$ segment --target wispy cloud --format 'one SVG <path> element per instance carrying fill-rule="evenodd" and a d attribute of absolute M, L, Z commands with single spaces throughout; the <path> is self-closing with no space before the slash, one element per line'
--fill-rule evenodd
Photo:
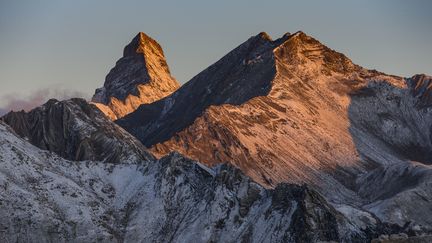
<path fill-rule="evenodd" d="M 0 116 L 1 116 L 12 110 L 13 111 L 19 111 L 23 110 L 28 111 L 34 108 L 43 104 L 51 98 L 55 98 L 61 100 L 73 98 L 88 98 L 86 94 L 82 92 L 63 89 L 40 89 L 29 95 L 25 96 L 20 95 L 15 93 L 7 94 L 1 97 L 1 100 L 4 105 L 0 108 Z"/>

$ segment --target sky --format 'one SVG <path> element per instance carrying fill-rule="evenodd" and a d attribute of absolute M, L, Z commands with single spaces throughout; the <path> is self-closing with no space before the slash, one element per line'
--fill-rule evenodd
<path fill-rule="evenodd" d="M 214 1 L 194 0 L 170 1 L 166 0 L 152 1 L 76 0 L 72 1 L 60 0 L 0 0 L 0 114 L 8 110 L 29 109 L 44 102 L 51 97 L 62 99 L 76 96 L 90 98 L 95 89 L 102 86 L 106 75 L 121 56 L 123 48 L 140 31 L 145 32 L 159 42 L 163 48 L 172 74 L 179 82 L 184 83 L 250 37 L 264 31 L 276 39 L 288 32 L 293 33 L 300 30 L 314 37 L 329 47 L 345 54 L 358 64 L 364 67 L 406 77 L 419 73 L 432 74 L 432 0 L 365 0 L 361 1 L 347 0 L 305 0 L 301 1 L 275 0 L 222 0 Z"/>

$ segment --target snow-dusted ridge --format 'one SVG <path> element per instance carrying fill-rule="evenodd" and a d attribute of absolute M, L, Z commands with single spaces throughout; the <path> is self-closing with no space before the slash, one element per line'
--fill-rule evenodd
<path fill-rule="evenodd" d="M 40 148 L 54 152 L 67 159 L 74 160 L 87 160 L 100 161 L 112 163 L 139 162 L 153 159 L 153 156 L 147 152 L 143 145 L 136 139 L 120 127 L 114 124 L 93 105 L 82 99 L 72 99 L 63 101 L 59 101 L 52 99 L 43 105 L 28 112 L 11 112 L 0 118 L 11 126 L 20 136 L 26 138 L 33 144 Z"/>
<path fill-rule="evenodd" d="M 431 240 L 421 234 L 432 233 L 432 148 L 431 77 L 425 75 L 403 78 L 365 69 L 352 63 L 346 56 L 329 48 L 301 31 L 273 40 L 264 32 L 252 37 L 169 96 L 173 90 L 144 103 L 139 89 L 142 84 L 158 95 L 169 74 L 160 45 L 141 32 L 125 49 L 124 56 L 108 76 L 105 87 L 95 96 L 96 106 L 80 99 L 62 101 L 52 100 L 29 112 L 12 112 L 0 119 L 0 242 L 305 242 L 366 242 L 383 234 L 403 233 L 389 238 L 413 236 L 411 242 Z M 138 101 L 133 107 L 122 101 L 117 112 L 129 113 L 143 103 L 138 109 L 117 122 L 133 134 L 136 138 L 111 121 L 118 116 L 107 101 L 132 98 Z M 143 144 L 160 158 L 155 159 Z"/>
<path fill-rule="evenodd" d="M 0 240 L 4 242 L 189 242 L 236 242 L 240 241 L 255 242 L 294 242 L 305 241 L 310 242 L 323 241 L 362 242 L 377 236 L 382 233 L 393 233 L 402 230 L 397 227 L 382 224 L 372 219 L 371 223 L 353 221 L 340 214 L 317 193 L 305 186 L 282 184 L 274 190 L 267 190 L 243 175 L 241 171 L 230 166 L 222 165 L 212 169 L 174 153 L 157 161 L 146 161 L 146 163 L 109 163 L 89 161 L 74 162 L 65 160 L 50 152 L 41 150 L 20 138 L 6 125 L 0 121 Z"/>
<path fill-rule="evenodd" d="M 355 64 L 346 56 L 329 48 L 302 31 L 273 40 L 264 32 L 252 37 L 190 80 L 171 95 L 155 103 L 142 105 L 134 112 L 116 122 L 139 139 L 157 156 L 163 156 L 174 150 L 209 166 L 223 162 L 231 163 L 260 184 L 272 188 L 282 182 L 307 183 L 324 195 L 333 205 L 344 204 L 354 205 L 355 208 L 376 213 L 381 219 L 401 226 L 412 225 L 432 229 L 432 194 L 428 186 L 431 180 L 432 146 L 431 78 L 425 75 L 417 75 L 411 78 L 405 78 L 363 68 Z M 169 98 L 170 110 L 163 109 Z"/>

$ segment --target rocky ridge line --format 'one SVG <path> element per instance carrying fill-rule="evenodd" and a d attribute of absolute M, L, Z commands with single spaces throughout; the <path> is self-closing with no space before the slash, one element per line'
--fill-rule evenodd
<path fill-rule="evenodd" d="M 115 120 L 124 116 L 137 109 L 140 105 L 154 102 L 170 94 L 177 89 L 180 85 L 171 75 L 161 46 L 153 39 L 141 31 L 133 39 L 124 49 L 123 53 L 123 57 L 118 60 L 106 77 L 105 82 L 103 87 L 96 90 L 95 94 L 92 99 L 95 105 L 111 119 Z"/>

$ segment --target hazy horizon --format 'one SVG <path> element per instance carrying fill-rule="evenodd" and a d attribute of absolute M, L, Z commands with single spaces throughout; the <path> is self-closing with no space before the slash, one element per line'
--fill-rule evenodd
<path fill-rule="evenodd" d="M 63 1 L 42 1 L 37 3 L 32 1 L 0 1 L 0 85 L 0 114 L 7 109 L 28 109 L 45 101 L 48 97 L 65 98 L 77 96 L 89 98 L 97 87 L 102 87 L 105 76 L 121 56 L 123 48 L 141 30 L 159 42 L 164 50 L 172 75 L 184 83 L 250 37 L 263 31 L 269 33 L 274 40 L 287 32 L 293 33 L 300 30 L 314 37 L 329 47 L 345 54 L 356 63 L 364 67 L 406 77 L 419 73 L 432 74 L 432 32 L 430 26 L 432 18 L 429 12 L 432 6 L 432 2 L 424 0 L 406 1 L 316 1 L 271 1 L 267 2 L 253 1 L 222 1 L 214 2 L 188 1 L 176 2 L 172 1 L 147 3 L 140 1 Z"/>

